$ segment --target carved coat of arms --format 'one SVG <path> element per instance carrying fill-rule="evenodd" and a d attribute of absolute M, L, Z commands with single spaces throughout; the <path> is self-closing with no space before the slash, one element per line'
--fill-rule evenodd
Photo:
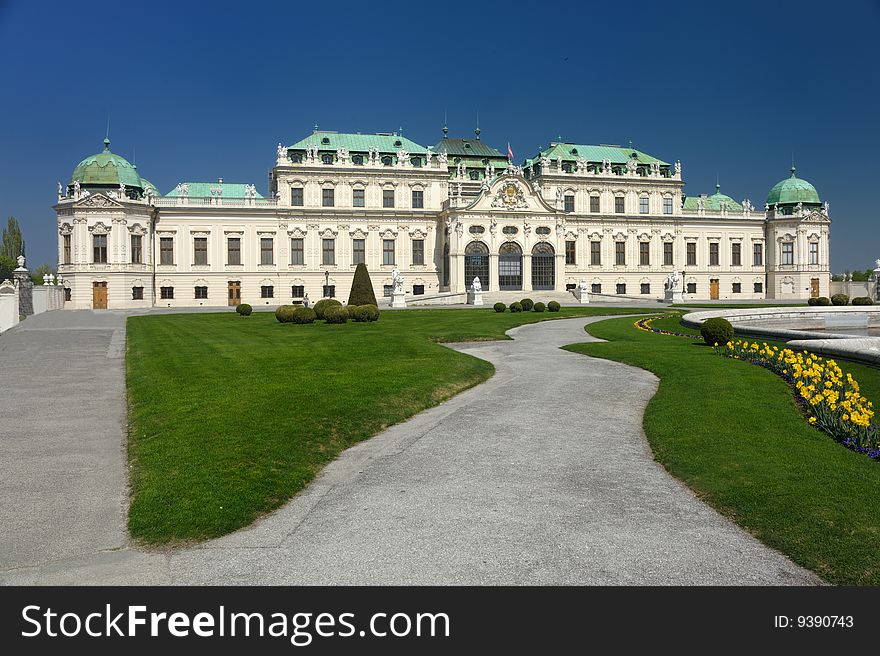
<path fill-rule="evenodd" d="M 523 190 L 517 183 L 511 181 L 504 184 L 502 186 L 496 194 L 491 204 L 492 207 L 499 207 L 507 209 L 519 209 L 528 207 Z"/>

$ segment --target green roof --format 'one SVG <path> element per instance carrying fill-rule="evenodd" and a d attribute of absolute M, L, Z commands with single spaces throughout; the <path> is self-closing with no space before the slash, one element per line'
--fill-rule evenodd
<path fill-rule="evenodd" d="M 78 164 L 71 177 L 70 184 L 77 182 L 83 185 L 94 185 L 118 187 L 121 183 L 129 187 L 143 188 L 142 181 L 135 166 L 122 157 L 111 152 L 109 138 L 104 139 L 104 150 L 100 153 L 87 157 Z"/>
<path fill-rule="evenodd" d="M 309 146 L 316 146 L 319 151 L 335 151 L 340 148 L 345 148 L 350 152 L 366 153 L 371 149 L 375 149 L 381 153 L 396 154 L 398 150 L 403 150 L 410 154 L 426 154 L 426 148 L 401 135 L 393 134 L 361 134 L 341 133 L 330 131 L 314 131 L 312 134 L 287 147 L 288 150 L 304 150 Z"/>
<path fill-rule="evenodd" d="M 477 139 L 445 138 L 433 146 L 433 152 L 438 153 L 446 153 L 451 158 L 455 156 L 466 158 L 498 158 L 506 160 L 506 156 L 496 149 Z"/>
<path fill-rule="evenodd" d="M 222 183 L 218 182 L 181 182 L 180 185 L 187 184 L 187 198 L 203 198 L 212 196 L 211 189 L 222 188 L 222 198 L 227 199 L 245 199 L 246 183 Z M 164 196 L 167 197 L 178 197 L 177 186 Z M 264 198 L 258 191 L 255 198 Z"/>
<path fill-rule="evenodd" d="M 720 211 L 723 203 L 728 211 L 737 211 L 742 212 L 743 206 L 732 198 L 724 194 L 720 193 L 720 185 L 716 185 L 716 193 L 708 196 L 689 196 L 685 198 L 683 209 L 688 210 L 698 210 L 699 201 L 702 197 L 705 211 Z"/>
<path fill-rule="evenodd" d="M 795 173 L 796 169 L 792 165 L 790 177 L 781 181 L 772 187 L 765 202 L 769 205 L 780 204 L 794 204 L 798 203 L 815 204 L 820 204 L 820 199 L 817 191 L 814 186 L 805 180 L 796 177 Z"/>
<path fill-rule="evenodd" d="M 606 145 L 590 145 L 567 143 L 551 143 L 550 147 L 540 152 L 538 157 L 526 160 L 526 166 L 530 166 L 543 155 L 552 160 L 560 158 L 564 161 L 574 162 L 581 157 L 588 162 L 601 162 L 606 159 L 610 160 L 613 165 L 623 165 L 632 158 L 632 154 L 635 153 L 637 162 L 641 164 L 649 164 L 657 161 L 662 166 L 669 166 L 668 163 L 635 149 Z"/>
<path fill-rule="evenodd" d="M 153 191 L 152 196 L 161 196 L 161 194 L 156 186 L 144 178 L 140 178 L 142 183 L 144 192 L 145 192 L 149 189 Z"/>

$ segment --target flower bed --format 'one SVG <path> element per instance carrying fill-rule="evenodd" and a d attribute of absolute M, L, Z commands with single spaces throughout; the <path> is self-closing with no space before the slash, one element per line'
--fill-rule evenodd
<path fill-rule="evenodd" d="M 683 337 L 690 339 L 695 339 L 697 336 L 690 334 L 669 331 L 653 327 L 651 324 L 652 321 L 662 317 L 653 317 L 637 320 L 633 325 L 639 329 L 645 331 L 659 334 Z"/>

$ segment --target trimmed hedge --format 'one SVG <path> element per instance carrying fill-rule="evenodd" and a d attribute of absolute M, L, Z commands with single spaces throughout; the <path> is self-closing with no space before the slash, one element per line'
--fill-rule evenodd
<path fill-rule="evenodd" d="M 349 316 L 350 321 L 355 319 L 355 314 L 359 306 L 350 304 L 345 306 L 344 306 Z"/>
<path fill-rule="evenodd" d="M 348 306 L 355 307 L 368 304 L 376 306 L 377 302 L 374 291 L 368 271 L 364 263 L 359 263 L 355 270 L 353 281 L 348 301 Z"/>
<path fill-rule="evenodd" d="M 533 311 L 536 312 L 542 313 L 545 311 L 546 307 L 544 303 L 542 302 L 536 302 L 533 307 Z"/>
<path fill-rule="evenodd" d="M 236 308 L 237 313 L 242 316 L 250 316 L 253 310 L 251 304 L 242 303 L 244 304 L 239 304 Z"/>
<path fill-rule="evenodd" d="M 324 309 L 324 319 L 327 324 L 342 324 L 347 323 L 349 316 L 347 309 L 339 304 L 337 305 L 332 305 Z"/>
<path fill-rule="evenodd" d="M 278 322 L 283 323 L 292 323 L 297 308 L 292 305 L 282 305 L 277 308 L 275 312 L 275 316 Z"/>
<path fill-rule="evenodd" d="M 493 307 L 494 311 L 498 313 L 502 313 L 506 311 L 507 307 L 505 303 L 500 302 L 496 302 Z"/>
<path fill-rule="evenodd" d="M 516 313 L 521 312 L 523 311 L 523 307 L 521 303 L 519 302 L 514 302 L 510 304 L 509 308 L 512 313 Z"/>
<path fill-rule="evenodd" d="M 849 298 L 847 294 L 838 293 L 840 294 L 835 294 L 831 297 L 831 301 L 832 305 L 839 306 L 846 306 L 849 302 Z"/>
<path fill-rule="evenodd" d="M 520 301 L 523 311 L 531 311 L 535 303 L 529 298 L 525 298 Z"/>
<path fill-rule="evenodd" d="M 730 322 L 725 319 L 718 317 L 707 319 L 701 324 L 700 332 L 706 344 L 710 346 L 719 345 L 724 345 L 733 339 L 734 331 Z"/>
<path fill-rule="evenodd" d="M 821 306 L 827 306 L 831 305 L 831 300 L 827 297 L 818 297 L 816 300 L 816 305 Z"/>
<path fill-rule="evenodd" d="M 325 311 L 330 307 L 341 307 L 342 304 L 336 299 L 322 299 L 317 302 L 314 307 L 316 314 L 317 318 L 322 320 L 326 318 L 325 315 Z"/>
<path fill-rule="evenodd" d="M 856 297 L 852 299 L 851 304 L 854 306 L 866 306 L 873 305 L 874 301 L 869 297 L 863 296 L 861 297 Z"/>
<path fill-rule="evenodd" d="M 315 310 L 310 307 L 299 306 L 295 310 L 293 317 L 293 322 L 297 324 L 313 324 L 317 317 Z"/>
<path fill-rule="evenodd" d="M 547 308 L 549 312 L 559 312 L 561 307 L 559 303 L 556 301 L 551 301 L 547 304 Z"/>
<path fill-rule="evenodd" d="M 808 306 L 814 306 L 818 305 L 818 297 L 810 297 L 807 302 Z"/>
<path fill-rule="evenodd" d="M 357 307 L 354 320 L 360 322 L 374 322 L 379 320 L 380 312 L 377 306 L 372 304 L 365 304 Z"/>

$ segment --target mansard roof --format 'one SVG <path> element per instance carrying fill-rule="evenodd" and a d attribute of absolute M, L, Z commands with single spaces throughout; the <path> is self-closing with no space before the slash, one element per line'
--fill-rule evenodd
<path fill-rule="evenodd" d="M 498 158 L 506 160 L 506 156 L 496 149 L 490 146 L 478 139 L 448 138 L 444 138 L 433 146 L 433 152 L 438 153 L 446 152 L 448 156 L 452 157 L 456 156 L 464 158 Z"/>
<path fill-rule="evenodd" d="M 635 152 L 638 164 L 649 164 L 657 161 L 662 167 L 670 164 L 636 149 L 610 145 L 593 145 L 557 142 L 551 142 L 550 146 L 531 159 L 527 159 L 525 165 L 529 166 L 542 155 L 552 160 L 559 158 L 563 161 L 577 161 L 580 157 L 589 162 L 599 163 L 606 159 L 610 160 L 612 164 L 626 164 Z"/>
<path fill-rule="evenodd" d="M 397 133 L 377 133 L 373 134 L 345 133 L 330 131 L 315 130 L 312 134 L 287 147 L 287 150 L 304 150 L 310 146 L 316 146 L 319 151 L 335 151 L 341 148 L 345 148 L 350 152 L 367 153 L 370 149 L 374 149 L 381 153 L 396 154 L 400 149 L 412 154 L 426 154 L 427 148 Z"/>
<path fill-rule="evenodd" d="M 720 185 L 716 185 L 716 193 L 711 195 L 689 196 L 685 198 L 683 209 L 688 210 L 699 210 L 699 202 L 702 198 L 704 210 L 708 211 L 721 211 L 723 204 L 728 211 L 743 211 L 743 206 L 732 198 L 724 194 L 720 193 Z"/>
<path fill-rule="evenodd" d="M 227 183 L 218 181 L 210 182 L 187 182 L 180 182 L 180 187 L 187 184 L 187 197 L 192 198 L 208 198 L 212 196 L 211 190 L 214 189 L 222 188 L 222 198 L 229 199 L 243 199 L 247 197 L 246 191 L 249 184 L 245 183 Z M 167 197 L 179 197 L 178 188 L 176 187 L 164 196 Z M 263 196 L 257 191 L 255 198 L 263 198 Z"/>

